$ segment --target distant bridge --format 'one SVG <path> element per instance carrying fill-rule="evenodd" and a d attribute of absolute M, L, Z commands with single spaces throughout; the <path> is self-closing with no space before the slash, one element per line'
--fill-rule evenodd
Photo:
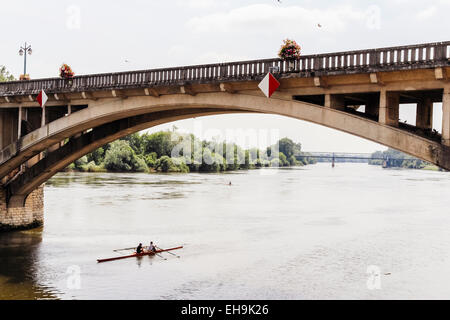
<path fill-rule="evenodd" d="M 42 184 L 73 161 L 107 143 L 132 133 L 157 125 L 186 118 L 231 113 L 261 113 L 281 115 L 307 121 L 352 134 L 388 146 L 450 170 L 450 41 L 424 44 L 303 56 L 295 60 L 268 59 L 115 73 L 84 75 L 68 79 L 54 78 L 0 83 L 0 224 L 22 225 L 39 220 L 42 215 Z M 257 85 L 269 70 L 280 80 L 281 86 L 270 99 L 264 98 Z M 399 106 L 402 102 L 416 104 L 416 125 L 399 124 Z M 433 106 L 437 101 L 443 103 L 442 134 L 432 130 Z M 41 89 L 49 95 L 47 106 L 41 110 L 35 98 Z"/>
<path fill-rule="evenodd" d="M 333 152 L 308 152 L 304 151 L 301 155 L 297 155 L 296 158 L 297 160 L 306 159 L 327 159 L 331 160 L 335 159 L 352 160 L 390 160 L 388 159 L 400 161 L 409 160 L 416 160 L 413 158 L 403 158 L 399 157 L 399 158 L 389 157 L 385 155 L 381 156 L 374 155 L 371 153 L 355 153 Z"/>

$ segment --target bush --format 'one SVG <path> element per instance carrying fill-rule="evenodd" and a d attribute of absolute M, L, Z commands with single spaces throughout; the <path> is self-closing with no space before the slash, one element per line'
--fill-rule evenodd
<path fill-rule="evenodd" d="M 86 155 L 88 163 L 89 162 L 94 161 L 96 165 L 100 165 L 104 160 L 105 152 L 105 150 L 101 147 Z"/>
<path fill-rule="evenodd" d="M 153 152 L 149 154 L 144 156 L 145 161 L 146 165 L 150 168 L 156 168 L 157 154 L 154 152 Z"/>
<path fill-rule="evenodd" d="M 189 168 L 186 164 L 184 158 L 180 157 L 181 158 L 171 158 L 167 156 L 162 156 L 161 158 L 156 161 L 155 166 L 156 169 L 161 172 L 181 172 L 185 173 L 189 172 Z"/>
<path fill-rule="evenodd" d="M 226 169 L 226 165 L 225 160 L 221 155 L 211 152 L 211 150 L 207 148 L 203 149 L 203 159 L 201 164 L 199 168 L 199 171 L 204 172 L 217 172 L 222 171 Z"/>
<path fill-rule="evenodd" d="M 288 161 L 291 166 L 296 166 L 303 165 L 303 163 L 299 161 L 295 158 L 296 157 L 292 155 L 292 156 L 289 157 Z"/>
<path fill-rule="evenodd" d="M 137 172 L 148 172 L 149 169 L 147 165 L 145 160 L 141 157 L 140 156 L 136 156 L 134 159 L 133 166 L 133 170 Z"/>
<path fill-rule="evenodd" d="M 279 167 L 281 166 L 280 159 L 274 158 L 276 159 L 272 159 L 270 162 L 270 166 L 273 167 Z"/>
<path fill-rule="evenodd" d="M 289 162 L 287 160 L 286 156 L 281 152 L 279 152 L 279 166 L 289 166 Z"/>
<path fill-rule="evenodd" d="M 88 160 L 87 156 L 84 156 L 80 158 L 74 162 L 75 169 L 79 170 L 83 170 L 82 169 L 86 164 L 87 166 Z"/>
<path fill-rule="evenodd" d="M 95 165 L 97 164 L 93 161 L 92 161 L 87 164 L 83 166 L 82 170 L 86 172 L 104 172 L 106 171 L 104 167 L 100 165 Z"/>
<path fill-rule="evenodd" d="M 133 171 L 144 172 L 149 170 L 145 162 L 145 160 L 137 156 L 127 141 L 119 140 L 111 143 L 110 148 L 106 153 L 104 163 L 105 168 L 108 170 L 121 172 L 126 171 Z"/>
<path fill-rule="evenodd" d="M 188 173 L 190 171 L 188 166 L 187 166 L 184 158 L 183 157 L 179 157 L 177 158 L 171 158 L 174 165 L 177 168 L 178 172 Z"/>

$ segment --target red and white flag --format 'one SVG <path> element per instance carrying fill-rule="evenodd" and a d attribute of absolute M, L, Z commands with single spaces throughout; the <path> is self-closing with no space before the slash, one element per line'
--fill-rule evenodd
<path fill-rule="evenodd" d="M 276 78 L 269 72 L 268 73 L 259 84 L 258 86 L 261 90 L 266 96 L 266 97 L 270 98 L 271 96 L 276 90 L 280 85 L 280 84 Z"/>
<path fill-rule="evenodd" d="M 37 99 L 37 100 L 41 107 L 44 107 L 45 103 L 47 102 L 48 98 L 45 92 L 43 91 L 45 90 L 40 90 L 42 91 L 38 94 Z"/>

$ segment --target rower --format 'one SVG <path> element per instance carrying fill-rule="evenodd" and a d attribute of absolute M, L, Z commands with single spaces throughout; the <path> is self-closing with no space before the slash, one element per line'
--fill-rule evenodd
<path fill-rule="evenodd" d="M 156 246 L 154 245 L 152 241 L 151 241 L 149 246 L 148 248 L 148 252 L 156 252 Z"/>
<path fill-rule="evenodd" d="M 139 243 L 138 247 L 136 249 L 136 253 L 138 254 L 143 253 L 142 243 Z"/>

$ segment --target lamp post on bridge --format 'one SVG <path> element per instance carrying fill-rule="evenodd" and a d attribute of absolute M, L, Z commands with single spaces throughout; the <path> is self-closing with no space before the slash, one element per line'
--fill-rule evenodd
<path fill-rule="evenodd" d="M 19 55 L 22 56 L 24 56 L 24 74 L 20 76 L 20 80 L 28 80 L 30 79 L 26 72 L 26 60 L 27 54 L 30 55 L 32 54 L 32 50 L 31 45 L 28 45 L 28 47 L 26 41 L 23 47 L 21 46 L 19 51 Z"/>

